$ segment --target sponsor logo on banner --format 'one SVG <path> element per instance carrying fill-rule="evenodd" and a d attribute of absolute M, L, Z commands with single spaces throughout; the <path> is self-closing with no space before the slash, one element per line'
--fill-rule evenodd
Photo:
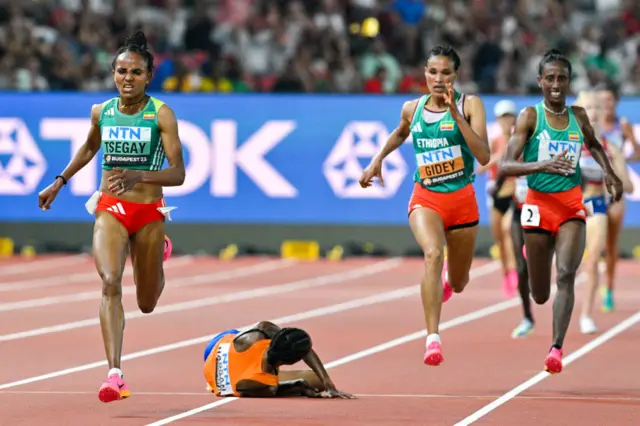
<path fill-rule="evenodd" d="M 0 195 L 27 195 L 33 193 L 36 189 L 47 168 L 46 161 L 23 121 L 18 118 L 0 118 Z"/>
<path fill-rule="evenodd" d="M 323 166 L 325 177 L 335 195 L 340 198 L 389 198 L 395 195 L 407 174 L 407 165 L 399 152 L 395 151 L 386 157 L 382 165 L 382 174 L 385 184 L 383 188 L 376 179 L 371 187 L 364 189 L 359 185 L 359 180 L 365 168 L 387 141 L 389 134 L 385 125 L 377 121 L 355 121 L 347 124 L 338 138 L 333 148 L 326 159 Z"/>

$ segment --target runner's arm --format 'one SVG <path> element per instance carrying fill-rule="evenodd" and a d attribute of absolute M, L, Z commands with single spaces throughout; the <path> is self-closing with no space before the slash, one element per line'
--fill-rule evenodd
<path fill-rule="evenodd" d="M 467 96 L 463 109 L 468 108 L 469 123 L 464 114 L 456 113 L 451 113 L 458 126 L 466 142 L 474 156 L 482 166 L 487 166 L 491 158 L 487 134 L 486 113 L 482 100 L 477 96 Z"/>
<path fill-rule="evenodd" d="M 499 167 L 499 174 L 504 177 L 511 176 L 522 176 L 540 172 L 543 168 L 543 162 L 520 162 L 516 160 L 520 157 L 525 146 L 536 123 L 536 113 L 535 109 L 531 107 L 527 107 L 520 112 L 517 118 L 514 131 L 510 139 L 505 153 Z"/>
<path fill-rule="evenodd" d="M 640 145 L 634 133 L 632 124 L 627 120 L 621 121 L 621 129 L 623 133 L 623 137 L 631 143 L 634 150 L 634 155 L 628 160 L 631 162 L 640 161 Z"/>
<path fill-rule="evenodd" d="M 328 390 L 336 390 L 336 388 L 318 355 L 312 348 L 307 355 L 302 359 L 305 363 L 321 380 L 324 386 Z M 254 326 L 262 331 L 271 338 L 282 328 L 273 323 L 268 321 L 263 321 Z"/>
<path fill-rule="evenodd" d="M 102 104 L 96 104 L 91 107 L 90 126 L 87 138 L 85 142 L 78 150 L 72 159 L 64 170 L 60 175 L 68 182 L 75 174 L 86 166 L 95 156 L 99 150 L 101 145 L 101 137 L 99 124 L 99 120 L 102 107 Z"/>
<path fill-rule="evenodd" d="M 626 160 L 620 150 L 616 146 L 612 144 L 608 144 L 608 150 L 611 155 L 611 160 L 613 168 L 622 181 L 623 187 L 623 191 L 626 193 L 631 193 L 634 191 L 634 187 L 633 183 L 630 178 L 627 168 Z"/>
<path fill-rule="evenodd" d="M 185 169 L 181 143 L 178 132 L 178 126 L 177 119 L 173 111 L 165 104 L 158 110 L 158 122 L 161 139 L 167 159 L 169 167 L 165 169 L 157 171 L 142 171 L 140 182 L 164 186 L 178 186 L 182 185 L 185 179 Z"/>
<path fill-rule="evenodd" d="M 385 144 L 372 161 L 376 161 L 380 162 L 404 143 L 404 142 L 410 135 L 410 127 L 413 115 L 417 107 L 419 100 L 414 100 L 405 102 L 402 107 L 400 121 L 397 127 L 390 134 Z"/>

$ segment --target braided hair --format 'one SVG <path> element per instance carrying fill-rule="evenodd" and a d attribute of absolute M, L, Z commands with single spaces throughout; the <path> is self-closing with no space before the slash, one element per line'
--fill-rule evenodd
<path fill-rule="evenodd" d="M 572 67 L 571 63 L 568 58 L 561 53 L 558 49 L 550 49 L 544 54 L 539 64 L 538 75 L 542 76 L 545 65 L 549 63 L 558 62 L 562 63 L 567 69 L 570 77 L 572 76 Z"/>
<path fill-rule="evenodd" d="M 134 52 L 139 54 L 144 58 L 147 65 L 147 71 L 151 73 L 154 68 L 154 58 L 149 49 L 147 38 L 142 31 L 137 31 L 126 39 L 124 43 L 118 50 L 112 62 L 112 68 L 114 71 L 117 58 L 123 53 L 128 52 Z"/>
<path fill-rule="evenodd" d="M 303 330 L 296 328 L 283 328 L 275 334 L 272 339 L 269 347 L 267 351 L 267 362 L 271 365 L 283 364 L 287 365 L 291 365 L 301 360 L 308 354 L 312 347 L 312 341 L 309 335 Z"/>

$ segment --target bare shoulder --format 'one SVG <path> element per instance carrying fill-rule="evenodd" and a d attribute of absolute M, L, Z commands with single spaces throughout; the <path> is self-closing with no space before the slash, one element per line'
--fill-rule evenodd
<path fill-rule="evenodd" d="M 413 116 L 420 101 L 420 97 L 416 99 L 411 100 L 403 102 L 402 111 L 402 117 L 410 121 Z"/>
<path fill-rule="evenodd" d="M 173 110 L 168 104 L 164 103 L 158 108 L 158 120 L 169 120 L 174 121 L 176 120 L 176 116 Z"/>
<path fill-rule="evenodd" d="M 91 111 L 90 116 L 92 124 L 97 124 L 99 121 L 102 110 L 104 103 L 99 103 L 101 104 L 93 104 L 91 108 Z"/>
<path fill-rule="evenodd" d="M 486 114 L 484 104 L 480 96 L 476 95 L 469 95 L 465 94 L 464 102 L 462 106 L 463 110 L 464 116 L 468 119 L 474 115 L 479 115 L 485 118 Z"/>
<path fill-rule="evenodd" d="M 517 122 L 523 125 L 527 125 L 531 127 L 536 124 L 537 118 L 537 113 L 535 107 L 531 106 L 527 106 L 520 111 L 517 118 Z"/>

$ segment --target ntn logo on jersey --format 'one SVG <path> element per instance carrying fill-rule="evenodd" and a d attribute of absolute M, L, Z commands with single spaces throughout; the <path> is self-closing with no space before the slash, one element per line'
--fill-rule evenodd
<path fill-rule="evenodd" d="M 102 141 L 140 142 L 151 142 L 151 128 L 147 127 L 111 126 L 104 126 L 102 129 Z"/>

